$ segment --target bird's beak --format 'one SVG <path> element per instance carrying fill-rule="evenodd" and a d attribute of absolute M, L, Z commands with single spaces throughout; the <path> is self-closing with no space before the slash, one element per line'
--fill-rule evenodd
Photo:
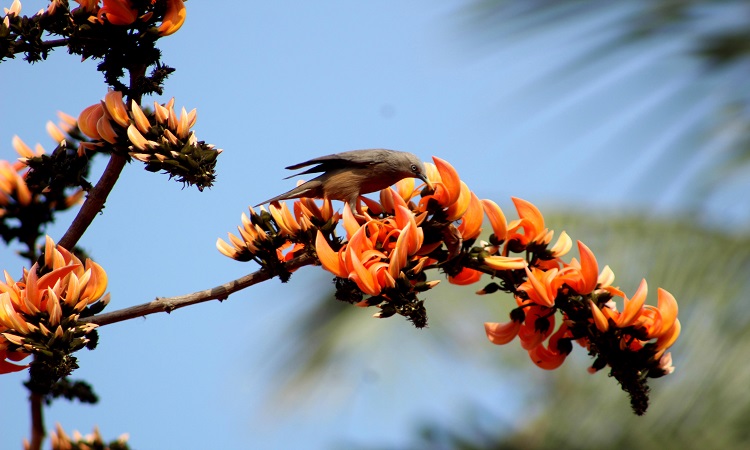
<path fill-rule="evenodd" d="M 434 187 L 428 179 L 426 175 L 422 173 L 423 174 L 419 174 L 419 178 L 426 183 L 427 187 L 431 190 L 434 190 Z"/>

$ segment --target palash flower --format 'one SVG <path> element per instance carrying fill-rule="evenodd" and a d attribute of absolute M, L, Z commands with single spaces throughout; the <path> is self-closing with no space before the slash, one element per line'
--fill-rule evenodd
<path fill-rule="evenodd" d="M 146 23 L 150 26 L 158 24 L 158 18 L 154 17 L 154 12 L 160 8 L 164 13 L 160 23 L 155 29 L 158 36 L 168 36 L 180 29 L 186 18 L 186 8 L 183 0 L 154 0 L 148 5 L 147 12 L 140 15 L 139 11 L 130 0 L 76 0 L 81 9 L 91 14 L 89 21 L 101 24 L 109 24 L 117 26 L 129 26 L 138 23 Z"/>
<path fill-rule="evenodd" d="M 18 213 L 17 209 L 27 208 L 34 204 L 47 202 L 50 208 L 59 209 L 67 209 L 80 201 L 84 194 L 83 189 L 77 189 L 73 193 L 61 198 L 48 199 L 50 192 L 32 192 L 26 181 L 28 173 L 28 161 L 32 158 L 36 158 L 45 154 L 44 148 L 38 143 L 33 151 L 22 139 L 15 135 L 12 140 L 12 145 L 21 158 L 12 163 L 0 159 L 0 217 L 6 216 L 10 208 L 13 213 Z M 73 118 L 63 113 L 58 113 L 63 121 L 57 126 L 50 122 L 47 127 L 50 136 L 58 142 L 65 139 L 62 129 L 67 131 L 76 125 L 70 126 L 69 121 Z"/>
<path fill-rule="evenodd" d="M 6 360 L 19 361 L 19 356 L 30 353 L 60 350 L 59 346 L 68 346 L 74 348 L 65 348 L 73 352 L 87 343 L 85 335 L 96 328 L 95 324 L 77 324 L 78 315 L 88 306 L 98 301 L 109 302 L 108 295 L 104 296 L 107 285 L 107 274 L 99 265 L 88 259 L 83 264 L 79 259 L 62 247 L 56 247 L 51 238 L 46 237 L 44 266 L 49 272 L 39 275 L 37 263 L 24 272 L 21 280 L 15 281 L 5 271 L 5 282 L 0 282 L 0 351 Z M 2 374 L 26 368 L 6 361 L 0 367 Z"/>
<path fill-rule="evenodd" d="M 424 240 L 423 230 L 417 226 L 416 217 L 405 205 L 400 196 L 392 195 L 398 204 L 393 218 L 382 220 L 370 220 L 359 227 L 348 205 L 344 207 L 343 220 L 349 239 L 338 252 L 334 252 L 321 232 L 317 234 L 315 245 L 318 256 L 324 268 L 340 278 L 347 278 L 355 282 L 362 292 L 369 295 L 380 295 L 384 288 L 394 288 L 399 277 L 409 261 L 413 261 Z"/>
<path fill-rule="evenodd" d="M 52 450 L 70 450 L 74 448 L 79 449 L 96 449 L 107 450 L 116 446 L 116 448 L 122 448 L 127 445 L 129 437 L 127 433 L 120 436 L 113 442 L 108 445 L 106 445 L 97 426 L 92 433 L 84 436 L 80 432 L 76 431 L 72 432 L 72 437 L 67 434 L 59 423 L 57 423 L 55 429 L 50 432 L 50 438 Z"/>
<path fill-rule="evenodd" d="M 123 94 L 118 91 L 108 91 L 103 101 L 85 108 L 78 117 L 78 124 L 82 133 L 95 141 L 80 144 L 86 150 L 94 150 L 107 144 L 115 151 L 126 153 L 133 158 L 146 163 L 145 169 L 153 172 L 162 171 L 186 184 L 195 184 L 200 190 L 213 184 L 216 159 L 222 150 L 198 140 L 195 134 L 191 129 L 197 121 L 197 113 L 195 109 L 189 112 L 183 107 L 179 114 L 174 109 L 174 97 L 164 105 L 154 102 L 154 111 L 147 113 L 134 100 L 127 104 L 123 101 Z"/>
<path fill-rule="evenodd" d="M 134 23 L 137 18 L 138 10 L 134 8 L 130 0 L 103 0 L 102 5 L 99 9 L 97 16 L 100 21 L 106 20 L 108 22 L 114 25 L 122 26 Z"/>
<path fill-rule="evenodd" d="M 359 306 L 379 306 L 378 317 L 402 314 L 419 327 L 427 325 L 423 303 L 416 295 L 433 287 L 438 281 L 427 281 L 426 269 L 443 269 L 452 284 L 466 285 L 478 282 L 486 274 L 495 280 L 476 294 L 503 291 L 513 293 L 517 306 L 506 323 L 484 323 L 488 340 L 497 345 L 507 344 L 517 337 L 535 365 L 550 371 L 563 363 L 577 341 L 596 359 L 592 367 L 597 370 L 610 365 L 611 373 L 630 394 L 634 409 L 640 414 L 646 410 L 648 389 L 643 380 L 673 372 L 671 354 L 666 352 L 680 334 L 675 298 L 660 288 L 658 307 L 645 306 L 645 283 L 630 300 L 613 284 L 614 274 L 608 265 L 601 270 L 593 253 L 583 242 L 577 241 L 579 256 L 567 262 L 562 259 L 573 247 L 573 241 L 565 231 L 557 236 L 546 227 L 544 217 L 536 206 L 524 199 L 512 198 L 519 218 L 508 222 L 502 209 L 493 201 L 479 199 L 459 177 L 454 167 L 442 159 L 433 158 L 434 164 L 424 163 L 429 183 L 425 189 L 412 178 L 402 179 L 394 187 L 380 191 L 379 201 L 362 196 L 361 214 L 355 215 L 346 203 L 340 216 L 326 199 L 321 208 L 312 198 L 297 199 L 291 206 L 285 202 L 275 203 L 249 218 L 244 215 L 238 236 L 229 235 L 229 243 L 219 239 L 216 245 L 224 255 L 241 260 L 257 260 L 267 270 L 301 253 L 316 257 L 324 269 L 335 275 L 336 297 Z M 485 216 L 493 230 L 488 242 L 477 241 Z M 623 312 L 618 311 L 613 299 L 623 297 Z M 281 250 L 292 247 L 285 255 Z"/>
<path fill-rule="evenodd" d="M 595 342 L 595 347 L 610 348 L 604 342 L 614 339 L 617 344 L 610 346 L 625 352 L 638 352 L 650 345 L 650 360 L 666 374 L 673 371 L 671 356 L 665 352 L 676 340 L 680 331 L 677 303 L 669 292 L 659 288 L 658 307 L 644 306 L 648 287 L 644 279 L 632 299 L 628 299 L 618 288 L 611 286 L 615 275 L 607 265 L 599 274 L 597 261 L 590 249 L 579 241 L 578 245 L 581 261 L 573 260 L 559 269 L 526 268 L 527 280 L 518 287 L 517 291 L 524 294 L 516 297 L 518 306 L 524 310 L 526 316 L 513 318 L 509 323 L 485 323 L 485 330 L 490 341 L 496 344 L 506 344 L 518 336 L 523 347 L 538 366 L 552 370 L 560 365 L 569 351 L 569 347 L 560 348 L 558 344 L 561 338 L 574 339 L 589 349 Z M 563 323 L 553 337 L 549 336 L 554 324 L 554 313 L 559 308 L 563 313 Z M 624 306 L 622 312 L 618 311 L 612 298 L 622 297 Z M 565 302 L 560 303 L 559 296 L 568 296 L 569 312 Z M 590 334 L 592 324 L 598 332 L 598 336 Z M 604 304 L 597 304 L 597 298 L 606 300 Z M 617 363 L 614 355 L 610 363 Z M 544 344 L 549 335 L 548 344 Z"/>

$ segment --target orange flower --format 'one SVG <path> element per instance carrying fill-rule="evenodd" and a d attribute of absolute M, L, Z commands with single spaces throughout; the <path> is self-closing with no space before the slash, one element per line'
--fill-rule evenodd
<path fill-rule="evenodd" d="M 98 16 L 99 20 L 107 19 L 105 20 L 113 25 L 121 26 L 130 25 L 136 21 L 138 12 L 136 8 L 134 8 L 130 0 L 103 0 L 103 6 L 99 9 Z"/>
<path fill-rule="evenodd" d="M 87 259 L 85 264 L 61 246 L 57 248 L 51 238 L 47 237 L 45 248 L 45 266 L 51 271 L 39 277 L 36 263 L 29 270 L 24 272 L 22 280 L 16 282 L 5 272 L 5 283 L 0 282 L 0 350 L 5 358 L 14 359 L 12 351 L 21 352 L 47 351 L 46 346 L 53 336 L 58 340 L 66 336 L 72 341 L 86 342 L 85 335 L 95 328 L 95 324 L 78 325 L 76 320 L 85 307 L 99 301 L 108 302 L 108 296 L 103 296 L 107 286 L 107 274 L 97 263 Z M 5 362 L 0 370 L 21 370 L 16 366 Z"/>
<path fill-rule="evenodd" d="M 538 208 L 529 202 L 512 196 L 512 200 L 520 218 L 509 223 L 507 227 L 507 241 L 516 240 L 524 247 L 532 242 L 537 242 L 544 239 L 547 235 L 548 230 L 544 226 L 544 218 Z M 523 234 L 519 233 L 522 229 Z"/>
<path fill-rule="evenodd" d="M 186 18 L 186 8 L 183 0 L 166 0 L 167 5 L 165 14 L 162 22 L 158 29 L 159 36 L 167 36 L 172 34 L 181 28 Z"/>
<path fill-rule="evenodd" d="M 460 285 L 467 285 L 472 284 L 479 281 L 483 273 L 473 269 L 468 268 L 464 268 L 455 276 L 449 276 L 448 279 L 451 284 Z"/>
<path fill-rule="evenodd" d="M 504 323 L 492 323 L 488 322 L 484 324 L 486 333 L 488 338 L 493 344 L 500 345 L 506 344 L 512 341 L 518 334 L 522 323 L 511 320 L 510 322 Z"/>
<path fill-rule="evenodd" d="M 502 210 L 496 203 L 491 200 L 483 199 L 481 201 L 484 212 L 490 222 L 496 242 L 501 242 L 506 240 L 507 230 L 507 224 L 505 216 Z"/>
<path fill-rule="evenodd" d="M 547 346 L 542 343 L 528 350 L 529 355 L 533 362 L 539 367 L 546 370 L 553 370 L 559 367 L 564 361 L 569 353 L 561 350 L 558 346 L 559 340 L 564 337 L 570 337 L 571 335 L 566 325 L 562 324 L 558 330 L 550 336 Z"/>

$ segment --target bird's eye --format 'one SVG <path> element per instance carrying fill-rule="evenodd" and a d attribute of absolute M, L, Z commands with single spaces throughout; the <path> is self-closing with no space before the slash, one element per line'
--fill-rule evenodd
<path fill-rule="evenodd" d="M 416 165 L 412 164 L 411 167 L 412 172 L 418 172 L 418 169 Z"/>

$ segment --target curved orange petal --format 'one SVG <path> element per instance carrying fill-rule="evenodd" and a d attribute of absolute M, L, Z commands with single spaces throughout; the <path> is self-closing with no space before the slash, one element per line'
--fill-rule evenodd
<path fill-rule="evenodd" d="M 578 293 L 583 295 L 591 293 L 596 287 L 599 273 L 598 264 L 594 255 L 588 247 L 580 241 L 578 241 L 578 245 L 581 261 L 580 260 L 581 268 L 581 272 L 583 284 L 582 289 L 584 291 Z"/>
<path fill-rule="evenodd" d="M 543 306 L 547 306 L 550 307 L 555 305 L 553 299 L 550 299 L 547 291 L 547 287 L 541 281 L 537 279 L 535 275 L 529 270 L 528 266 L 524 266 L 525 270 L 527 274 L 528 280 L 543 302 Z"/>
<path fill-rule="evenodd" d="M 354 249 L 349 245 L 347 248 L 347 262 L 351 264 L 354 272 L 349 274 L 349 279 L 353 280 L 363 292 L 369 295 L 378 295 L 381 289 L 371 273 L 367 269 L 360 260 L 358 256 L 354 253 Z"/>
<path fill-rule="evenodd" d="M 488 322 L 484 324 L 486 334 L 488 338 L 493 344 L 500 345 L 506 344 L 512 341 L 518 334 L 521 324 L 520 322 L 511 321 L 504 323 L 490 323 Z"/>
<path fill-rule="evenodd" d="M 544 217 L 536 206 L 525 200 L 515 197 L 511 197 L 512 200 L 517 210 L 520 219 L 526 219 L 527 225 L 533 228 L 533 233 L 530 233 L 527 237 L 531 240 L 544 229 Z"/>
<path fill-rule="evenodd" d="M 522 257 L 491 256 L 484 258 L 483 263 L 489 267 L 496 270 L 514 270 L 526 268 L 527 264 L 526 260 Z"/>
<path fill-rule="evenodd" d="M 320 230 L 317 233 L 315 244 L 316 252 L 321 263 L 324 268 L 335 275 L 340 278 L 347 278 L 348 274 L 340 258 L 339 253 L 333 251 Z"/>
<path fill-rule="evenodd" d="M 594 322 L 597 328 L 601 332 L 605 332 L 609 329 L 609 324 L 607 319 L 598 306 L 590 299 L 588 299 L 589 306 L 591 311 Z"/>
<path fill-rule="evenodd" d="M 455 169 L 448 162 L 437 157 L 433 156 L 433 160 L 440 175 L 440 183 L 443 187 L 442 194 L 439 193 L 437 188 L 438 184 L 436 184 L 436 191 L 435 195 L 443 206 L 449 206 L 456 202 L 461 193 L 461 181 Z"/>
<path fill-rule="evenodd" d="M 481 201 L 484 212 L 490 222 L 493 232 L 493 233 L 498 241 L 503 241 L 506 239 L 507 231 L 507 222 L 504 214 L 500 207 L 493 201 L 488 199 L 482 199 Z"/>
<path fill-rule="evenodd" d="M 483 273 L 473 269 L 468 268 L 464 268 L 455 276 L 449 276 L 448 279 L 449 283 L 457 285 L 467 285 L 472 284 L 479 281 Z"/>
<path fill-rule="evenodd" d="M 632 325 L 640 313 L 643 306 L 646 300 L 648 289 L 647 282 L 643 278 L 636 292 L 630 300 L 625 297 L 623 310 L 617 321 L 617 326 L 621 328 Z"/>
<path fill-rule="evenodd" d="M 360 229 L 360 225 L 354 216 L 348 203 L 346 203 L 343 208 L 343 225 L 345 230 L 347 234 L 347 238 L 351 240 L 355 233 Z"/>
<path fill-rule="evenodd" d="M 656 347 L 658 351 L 655 356 L 655 358 L 660 358 L 664 353 L 676 340 L 679 336 L 681 329 L 681 325 L 678 319 L 675 319 L 671 328 L 667 330 L 667 332 L 658 338 L 656 343 Z"/>
<path fill-rule="evenodd" d="M 675 323 L 677 319 L 678 309 L 678 305 L 676 300 L 672 294 L 662 288 L 658 288 L 658 308 L 662 319 L 662 323 L 660 332 L 663 333 L 669 331 Z"/>
<path fill-rule="evenodd" d="M 478 197 L 472 192 L 468 208 L 461 219 L 461 223 L 458 228 L 458 231 L 462 234 L 462 239 L 466 240 L 476 238 L 481 233 L 482 229 L 481 227 L 484 217 L 482 204 Z"/>
<path fill-rule="evenodd" d="M 161 36 L 167 36 L 172 34 L 178 30 L 183 24 L 186 18 L 186 9 L 183 0 L 167 0 L 167 6 L 164 18 L 161 25 L 158 27 L 158 31 Z"/>
<path fill-rule="evenodd" d="M 451 203 L 446 212 L 447 220 L 454 221 L 460 219 L 466 212 L 470 205 L 472 193 L 466 183 L 460 180 L 460 186 L 459 195 L 455 202 Z"/>
<path fill-rule="evenodd" d="M 99 119 L 103 116 L 104 112 L 101 103 L 97 103 L 90 106 L 81 111 L 78 118 L 78 125 L 81 132 L 92 139 L 98 140 L 102 138 L 98 133 L 96 125 Z"/>

